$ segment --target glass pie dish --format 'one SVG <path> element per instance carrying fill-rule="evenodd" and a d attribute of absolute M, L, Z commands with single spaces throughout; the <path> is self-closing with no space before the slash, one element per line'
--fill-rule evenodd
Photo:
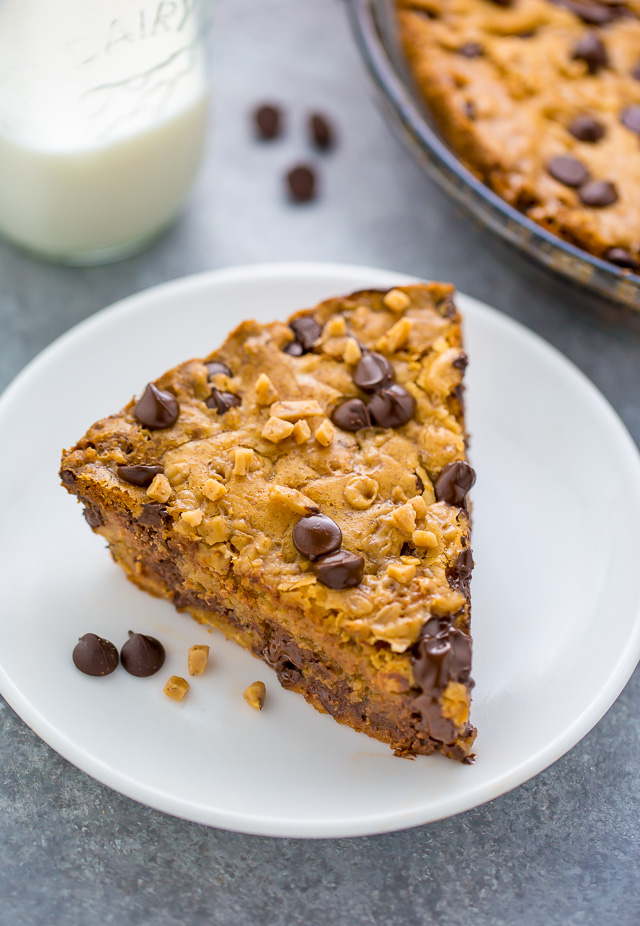
<path fill-rule="evenodd" d="M 401 52 L 396 34 L 394 0 L 348 0 L 349 14 L 355 38 L 366 65 L 379 93 L 385 115 L 395 131 L 427 172 L 441 187 L 488 227 L 540 263 L 562 275 L 607 298 L 640 310 L 640 275 L 617 267 L 565 241 L 540 226 L 508 204 L 476 177 L 458 158 L 445 141 L 428 110 L 420 98 Z"/>

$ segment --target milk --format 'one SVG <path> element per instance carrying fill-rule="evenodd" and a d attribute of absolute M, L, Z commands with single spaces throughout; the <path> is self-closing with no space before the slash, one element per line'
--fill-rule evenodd
<path fill-rule="evenodd" d="M 203 151 L 208 99 L 200 4 L 193 0 L 133 3 L 129 0 L 66 0 L 62 6 L 49 0 L 0 0 L 0 232 L 27 248 L 54 259 L 78 263 L 109 259 L 134 249 L 165 226 L 177 212 L 194 177 Z"/>

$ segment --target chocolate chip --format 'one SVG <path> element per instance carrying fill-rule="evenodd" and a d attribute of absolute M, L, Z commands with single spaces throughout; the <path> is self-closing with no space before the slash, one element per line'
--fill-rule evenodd
<path fill-rule="evenodd" d="M 634 68 L 632 71 L 632 77 L 637 80 L 640 80 L 640 63 L 638 63 Z"/>
<path fill-rule="evenodd" d="M 76 484 L 77 479 L 76 475 L 70 470 L 62 470 L 60 473 L 61 480 L 64 485 L 68 487 L 72 487 Z"/>
<path fill-rule="evenodd" d="M 445 466 L 435 483 L 434 488 L 436 500 L 461 508 L 465 502 L 466 496 L 474 484 L 476 479 L 475 470 L 465 461 L 456 461 Z"/>
<path fill-rule="evenodd" d="M 298 165 L 290 170 L 287 174 L 286 178 L 289 194 L 292 199 L 297 202 L 305 202 L 314 199 L 316 194 L 316 174 L 312 167 L 307 165 Z"/>
<path fill-rule="evenodd" d="M 254 121 L 258 136 L 264 140 L 271 140 L 277 137 L 281 134 L 282 122 L 282 115 L 279 107 L 267 104 L 259 107 L 254 111 Z"/>
<path fill-rule="evenodd" d="M 209 379 L 218 374 L 222 374 L 228 377 L 232 377 L 232 373 L 229 367 L 224 363 L 217 361 L 210 361 L 205 363 L 208 373 Z"/>
<path fill-rule="evenodd" d="M 594 74 L 602 67 L 606 67 L 609 63 L 606 49 L 600 37 L 596 34 L 592 32 L 586 32 L 573 48 L 571 57 L 575 60 L 583 60 L 587 65 L 589 73 Z"/>
<path fill-rule="evenodd" d="M 457 52 L 461 55 L 468 58 L 476 58 L 484 55 L 484 50 L 482 45 L 476 42 L 467 42 L 458 48 Z"/>
<path fill-rule="evenodd" d="M 313 570 L 319 582 L 332 589 L 341 590 L 354 587 L 361 583 L 364 570 L 364 557 L 344 550 L 341 550 L 323 557 L 313 564 Z"/>
<path fill-rule="evenodd" d="M 322 330 L 317 321 L 311 316 L 302 316 L 291 321 L 289 325 L 295 335 L 296 339 L 302 347 L 304 352 L 310 351 L 321 336 Z"/>
<path fill-rule="evenodd" d="M 468 356 L 463 350 L 454 360 L 451 365 L 457 370 L 461 372 L 465 371 L 468 365 Z"/>
<path fill-rule="evenodd" d="M 560 155 L 552 158 L 547 163 L 547 170 L 550 175 L 559 182 L 570 187 L 579 187 L 589 179 L 589 172 L 583 163 L 579 160 L 569 155 Z"/>
<path fill-rule="evenodd" d="M 142 425 L 150 430 L 155 430 L 169 428 L 178 420 L 180 409 L 179 404 L 175 396 L 168 392 L 160 389 L 152 383 L 148 383 L 144 393 L 133 409 L 134 416 Z"/>
<path fill-rule="evenodd" d="M 219 390 L 213 388 L 211 395 L 206 401 L 207 407 L 216 409 L 220 415 L 225 414 L 230 408 L 235 407 L 241 404 L 241 398 L 233 393 Z"/>
<path fill-rule="evenodd" d="M 295 339 L 292 341 L 283 348 L 283 352 L 295 357 L 301 356 L 305 353 L 304 349 L 300 343 L 300 342 Z"/>
<path fill-rule="evenodd" d="M 96 528 L 101 526 L 105 523 L 104 518 L 99 509 L 88 504 L 87 504 L 83 511 L 84 516 L 86 521 L 91 528 Z"/>
<path fill-rule="evenodd" d="M 620 117 L 623 124 L 632 131 L 640 135 L 640 105 L 636 105 L 632 105 L 624 109 Z"/>
<path fill-rule="evenodd" d="M 343 430 L 353 432 L 360 430 L 362 428 L 370 427 L 371 423 L 367 408 L 360 398 L 351 398 L 343 401 L 335 407 L 331 415 L 331 419 L 335 425 Z"/>
<path fill-rule="evenodd" d="M 368 409 L 373 422 L 378 426 L 386 428 L 393 428 L 403 426 L 412 418 L 415 410 L 415 399 L 404 387 L 397 384 L 394 384 L 377 392 L 369 402 Z"/>
<path fill-rule="evenodd" d="M 122 465 L 117 467 L 118 476 L 124 481 L 137 487 L 146 488 L 150 486 L 155 476 L 163 473 L 163 467 L 153 465 L 140 464 L 136 465 Z"/>
<path fill-rule="evenodd" d="M 412 660 L 415 682 L 425 693 L 432 694 L 442 693 L 451 681 L 468 684 L 471 668 L 471 639 L 461 631 L 446 625 L 434 635 L 426 632 L 432 622 L 428 621 L 416 646 Z"/>
<path fill-rule="evenodd" d="M 300 554 L 312 562 L 339 549 L 342 539 L 342 533 L 338 524 L 329 517 L 323 514 L 311 514 L 300 519 L 294 527 L 292 537 L 294 545 Z"/>
<path fill-rule="evenodd" d="M 333 129 L 329 121 L 322 115 L 318 113 L 313 113 L 310 118 L 309 123 L 309 128 L 312 141 L 315 146 L 322 150 L 327 150 L 334 146 L 335 137 Z"/>
<path fill-rule="evenodd" d="M 588 25 L 605 25 L 624 15 L 617 6 L 610 6 L 590 0 L 552 0 L 553 4 L 566 8 L 572 12 Z"/>
<path fill-rule="evenodd" d="M 614 184 L 608 181 L 599 181 L 593 180 L 580 187 L 578 194 L 581 201 L 587 206 L 595 208 L 603 208 L 613 204 L 618 201 L 618 195 L 617 190 Z"/>
<path fill-rule="evenodd" d="M 158 672 L 165 662 L 165 651 L 163 645 L 154 637 L 129 631 L 129 639 L 121 649 L 120 658 L 123 666 L 128 673 L 137 677 L 148 677 Z"/>
<path fill-rule="evenodd" d="M 75 666 L 82 672 L 90 676 L 99 677 L 105 676 L 113 672 L 118 667 L 119 657 L 117 649 L 111 642 L 92 633 L 88 633 L 81 636 L 72 653 L 72 658 Z"/>
<path fill-rule="evenodd" d="M 471 576 L 474 565 L 471 547 L 465 547 L 459 554 L 455 562 L 447 571 L 447 576 L 450 587 L 459 590 L 465 597 L 469 597 L 469 588 Z"/>
<path fill-rule="evenodd" d="M 144 527 L 149 527 L 158 529 L 162 528 L 165 521 L 171 520 L 171 516 L 164 505 L 156 502 L 153 502 L 142 505 L 143 510 L 141 514 L 138 518 L 136 523 Z"/>
<path fill-rule="evenodd" d="M 603 124 L 591 116 L 587 115 L 579 115 L 572 120 L 568 127 L 568 131 L 578 140 L 589 143 L 594 143 L 600 140 L 605 134 L 606 130 Z"/>
<path fill-rule="evenodd" d="M 628 250 L 620 247 L 612 247 L 604 255 L 605 260 L 625 269 L 636 270 L 638 269 L 638 262 Z"/>
<path fill-rule="evenodd" d="M 352 377 L 355 385 L 366 393 L 371 393 L 391 383 L 393 379 L 393 369 L 390 363 L 383 355 L 373 352 L 367 352 L 361 357 L 356 366 Z"/>

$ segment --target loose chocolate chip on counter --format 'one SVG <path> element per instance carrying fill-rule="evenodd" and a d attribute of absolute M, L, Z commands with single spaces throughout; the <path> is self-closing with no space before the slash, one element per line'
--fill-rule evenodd
<path fill-rule="evenodd" d="M 372 393 L 390 384 L 393 379 L 393 369 L 390 363 L 383 355 L 373 352 L 369 352 L 364 354 L 358 362 L 353 373 L 353 382 L 358 388 L 367 393 Z"/>
<path fill-rule="evenodd" d="M 84 516 L 86 521 L 91 528 L 96 528 L 101 526 L 105 523 L 104 518 L 99 509 L 88 504 L 87 504 L 83 511 Z"/>
<path fill-rule="evenodd" d="M 222 374 L 228 377 L 232 377 L 232 373 L 229 367 L 224 363 L 217 361 L 210 361 L 205 363 L 208 373 L 209 378 L 210 378 L 217 374 Z"/>
<path fill-rule="evenodd" d="M 381 427 L 388 428 L 401 427 L 411 419 L 415 410 L 415 399 L 404 387 L 397 384 L 394 384 L 380 390 L 373 396 L 368 405 L 368 410 L 374 424 Z"/>
<path fill-rule="evenodd" d="M 96 677 L 106 676 L 116 670 L 119 660 L 118 650 L 111 642 L 92 633 L 87 633 L 80 638 L 73 651 L 72 656 L 75 667 L 85 674 Z"/>
<path fill-rule="evenodd" d="M 136 523 L 141 526 L 161 529 L 165 521 L 171 521 L 171 516 L 167 510 L 165 505 L 156 502 L 152 502 L 142 505 L 143 509 L 141 514 L 138 518 Z"/>
<path fill-rule="evenodd" d="M 306 202 L 315 198 L 316 192 L 316 175 L 314 169 L 308 165 L 298 165 L 290 170 L 286 176 L 287 185 L 290 198 L 297 202 Z"/>
<path fill-rule="evenodd" d="M 309 352 L 321 336 L 322 330 L 317 321 L 311 316 L 302 316 L 291 321 L 288 325 L 294 333 L 297 340 L 302 347 L 304 352 Z"/>
<path fill-rule="evenodd" d="M 363 428 L 370 427 L 371 423 L 370 417 L 367 408 L 360 398 L 351 398 L 343 401 L 335 407 L 331 415 L 331 419 L 336 426 L 346 431 L 355 432 Z"/>
<path fill-rule="evenodd" d="M 266 104 L 258 107 L 254 112 L 254 121 L 256 130 L 259 137 L 263 140 L 271 140 L 278 137 L 281 133 L 282 127 L 282 114 L 280 108 L 274 105 Z"/>
<path fill-rule="evenodd" d="M 151 430 L 157 430 L 171 427 L 178 420 L 180 409 L 179 404 L 174 395 L 157 387 L 153 383 L 149 383 L 146 388 L 141 398 L 134 407 L 133 413 L 135 418 L 145 427 Z"/>
<path fill-rule="evenodd" d="M 300 342 L 295 339 L 288 344 L 283 348 L 283 352 L 296 357 L 302 356 L 305 352 Z"/>
<path fill-rule="evenodd" d="M 595 208 L 603 208 L 614 204 L 618 199 L 618 195 L 617 190 L 614 184 L 608 181 L 601 181 L 593 180 L 580 187 L 578 194 L 581 201 L 584 205 Z"/>
<path fill-rule="evenodd" d="M 638 268 L 638 262 L 628 250 L 620 247 L 612 247 L 604 254 L 604 259 L 624 269 L 637 270 Z"/>
<path fill-rule="evenodd" d="M 621 115 L 621 122 L 628 128 L 635 133 L 640 134 L 640 105 L 632 105 L 624 109 Z"/>
<path fill-rule="evenodd" d="M 207 407 L 216 409 L 220 415 L 225 414 L 230 408 L 235 407 L 241 404 L 241 398 L 233 393 L 218 390 L 213 387 L 211 395 L 206 401 Z"/>
<path fill-rule="evenodd" d="M 563 184 L 570 187 L 579 187 L 588 181 L 589 177 L 589 173 L 585 165 L 579 160 L 569 155 L 560 155 L 552 158 L 548 161 L 546 166 L 548 172 L 554 179 Z"/>
<path fill-rule="evenodd" d="M 320 559 L 313 563 L 313 570 L 319 582 L 327 587 L 337 590 L 342 590 L 354 587 L 361 583 L 364 570 L 364 557 L 344 550 L 339 550 Z"/>
<path fill-rule="evenodd" d="M 137 487 L 148 488 L 156 475 L 163 473 L 163 466 L 141 464 L 135 465 L 122 465 L 117 467 L 117 473 L 122 480 Z"/>
<path fill-rule="evenodd" d="M 461 508 L 465 502 L 466 496 L 474 484 L 476 479 L 475 470 L 465 461 L 456 461 L 445 466 L 434 485 L 435 496 L 437 500 Z"/>
<path fill-rule="evenodd" d="M 120 657 L 123 666 L 128 673 L 137 677 L 148 677 L 156 673 L 163 666 L 165 659 L 165 650 L 162 644 L 154 637 L 129 630 L 129 639 L 122 647 Z"/>
<path fill-rule="evenodd" d="M 456 50 L 459 54 L 467 58 L 476 58 L 484 55 L 484 50 L 482 45 L 476 42 L 466 42 Z"/>
<path fill-rule="evenodd" d="M 572 120 L 568 127 L 568 131 L 578 140 L 589 143 L 595 143 L 601 139 L 605 134 L 606 130 L 603 124 L 594 118 L 588 115 L 579 115 Z"/>
<path fill-rule="evenodd" d="M 301 518 L 294 527 L 292 537 L 294 545 L 303 556 L 312 562 L 339 549 L 342 539 L 342 533 L 338 524 L 326 515 L 322 514 L 311 514 Z"/>
<path fill-rule="evenodd" d="M 589 73 L 594 74 L 602 67 L 606 67 L 609 63 L 606 49 L 600 37 L 593 32 L 586 32 L 573 48 L 571 57 L 575 60 L 581 60 L 586 63 Z"/>
<path fill-rule="evenodd" d="M 312 142 L 318 148 L 322 150 L 328 150 L 333 147 L 335 140 L 335 134 L 331 124 L 326 117 L 319 113 L 314 113 L 310 116 L 309 123 L 309 129 Z"/>

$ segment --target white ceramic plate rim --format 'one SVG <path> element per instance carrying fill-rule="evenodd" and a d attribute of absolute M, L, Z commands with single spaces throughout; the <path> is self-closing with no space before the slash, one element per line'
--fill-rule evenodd
<path fill-rule="evenodd" d="M 609 675 L 580 714 L 571 718 L 563 732 L 508 772 L 461 795 L 447 795 L 426 813 L 424 806 L 413 807 L 403 812 L 383 813 L 373 811 L 369 817 L 343 818 L 311 827 L 304 821 L 283 823 L 278 817 L 249 815 L 201 805 L 178 795 L 157 789 L 132 778 L 85 751 L 81 744 L 68 736 L 48 720 L 13 682 L 0 663 L 0 691 L 10 705 L 35 733 L 66 759 L 102 783 L 139 802 L 187 820 L 257 835 L 319 837 L 355 836 L 391 831 L 431 822 L 465 811 L 497 797 L 525 782 L 555 762 L 584 737 L 609 709 L 625 686 L 640 658 L 640 611 L 636 614 L 633 630 Z M 387 287 L 416 281 L 415 277 L 390 271 L 353 265 L 308 263 L 280 263 L 276 264 L 241 266 L 207 272 L 162 284 L 121 300 L 78 324 L 47 347 L 19 374 L 0 397 L 0 415 L 20 399 L 21 392 L 64 352 L 82 339 L 87 329 L 98 334 L 101 327 L 133 312 L 143 311 L 159 297 L 172 297 L 220 283 L 257 279 L 353 276 L 368 279 L 371 287 Z M 563 367 L 563 375 L 570 376 L 587 396 L 594 410 L 607 424 L 616 441 L 616 453 L 624 455 L 636 473 L 632 493 L 640 499 L 640 457 L 635 444 L 614 410 L 590 381 L 557 350 L 518 323 L 475 299 L 459 294 L 460 307 L 472 306 L 475 313 L 488 316 L 493 324 L 507 327 L 528 341 L 528 348 L 544 357 L 545 361 Z"/>

